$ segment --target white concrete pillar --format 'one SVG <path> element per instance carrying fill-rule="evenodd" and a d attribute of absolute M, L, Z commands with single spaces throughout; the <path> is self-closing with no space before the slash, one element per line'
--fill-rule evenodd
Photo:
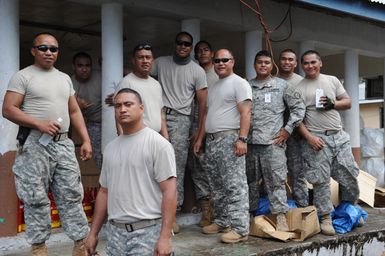
<path fill-rule="evenodd" d="M 19 17 L 19 0 L 0 0 L 0 49 L 2 49 L 0 65 L 0 109 L 2 109 L 4 96 L 11 76 L 19 70 Z M 16 142 L 17 126 L 4 118 L 0 115 L 0 132 L 1 136 L 0 143 L 0 155 L 12 150 L 16 150 Z"/>
<path fill-rule="evenodd" d="M 113 3 L 108 3 L 102 4 L 102 72 L 102 103 L 107 95 L 114 92 L 117 85 L 123 76 L 123 6 L 119 3 L 111 2 Z M 113 108 L 103 104 L 102 111 L 102 150 L 106 145 L 106 144 L 116 137 L 116 131 L 114 113 Z"/>
<path fill-rule="evenodd" d="M 302 41 L 301 43 L 300 41 L 299 53 L 297 57 L 298 57 L 298 65 L 300 66 L 299 70 L 299 74 L 302 76 L 304 76 L 305 75 L 303 70 L 302 69 L 300 59 L 303 53 L 304 53 L 308 50 L 314 50 L 315 48 L 315 42 L 313 41 Z"/>
<path fill-rule="evenodd" d="M 384 97 L 383 108 L 383 115 L 384 125 L 383 129 L 385 126 L 385 58 L 384 60 L 383 76 L 383 83 L 384 91 L 383 89 L 384 94 L 383 99 Z M 385 131 L 384 133 L 384 150 L 385 148 Z"/>
<path fill-rule="evenodd" d="M 344 70 L 345 78 L 344 82 L 344 86 L 352 100 L 351 109 L 344 111 L 344 128 L 350 135 L 350 142 L 352 149 L 352 151 L 357 163 L 360 163 L 361 154 L 360 153 L 360 129 L 359 106 L 359 56 L 357 51 L 350 49 L 345 51 L 344 57 L 345 61 Z"/>
<path fill-rule="evenodd" d="M 185 31 L 189 33 L 193 36 L 193 48 L 197 42 L 200 41 L 200 19 L 185 19 L 187 20 L 182 20 L 181 27 L 181 31 Z"/>
<path fill-rule="evenodd" d="M 248 80 L 252 79 L 256 77 L 256 74 L 254 66 L 254 60 L 255 56 L 258 51 L 262 50 L 262 31 L 255 30 L 253 31 L 249 31 L 245 33 L 245 73 L 246 77 Z"/>
<path fill-rule="evenodd" d="M 359 114 L 359 61 L 359 57 L 357 51 L 353 50 L 347 50 L 344 55 L 345 61 L 344 73 L 345 75 L 344 86 L 352 100 L 352 107 L 345 112 L 345 122 L 344 127 L 346 131 L 350 134 L 351 138 L 350 142 L 352 147 L 360 147 L 360 137 Z"/>

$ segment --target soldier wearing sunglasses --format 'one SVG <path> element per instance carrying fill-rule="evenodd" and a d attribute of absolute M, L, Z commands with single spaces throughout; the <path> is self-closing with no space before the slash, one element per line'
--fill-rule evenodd
<path fill-rule="evenodd" d="M 227 243 L 235 243 L 247 240 L 249 231 L 249 208 L 247 184 L 245 169 L 245 155 L 247 152 L 247 136 L 250 124 L 250 119 L 252 94 L 248 82 L 232 72 L 235 62 L 233 55 L 228 49 L 220 49 L 215 53 L 213 61 L 215 71 L 219 77 L 219 81 L 209 87 L 208 98 L 208 112 L 205 124 L 206 138 L 205 166 L 207 170 L 209 184 L 211 189 L 214 208 L 214 222 L 210 225 L 203 227 L 202 232 L 206 234 L 225 233 L 221 237 L 221 241 Z"/>
<path fill-rule="evenodd" d="M 32 244 L 32 255 L 47 255 L 47 250 L 45 242 L 49 238 L 51 225 L 50 204 L 47 191 L 51 190 L 60 215 L 62 225 L 66 233 L 75 243 L 72 255 L 85 255 L 84 240 L 89 230 L 86 217 L 82 207 L 83 189 L 80 179 L 80 170 L 75 155 L 73 142 L 68 137 L 68 130 L 70 121 L 82 141 L 80 156 L 83 161 L 91 158 L 92 154 L 91 144 L 83 118 L 75 97 L 70 77 L 56 69 L 54 65 L 58 56 L 58 42 L 54 36 L 48 33 L 41 33 L 34 38 L 31 53 L 34 58 L 34 64 L 19 71 L 10 80 L 3 104 L 3 116 L 16 124 L 29 128 L 30 132 L 23 148 L 19 148 L 13 169 L 15 176 L 17 194 L 24 204 L 24 214 L 26 225 L 26 238 L 28 243 Z M 44 145 L 39 142 L 40 137 L 47 134 L 52 136 L 52 140 Z M 62 122 L 57 122 L 58 118 L 62 118 Z"/>
<path fill-rule="evenodd" d="M 206 113 L 206 109 L 207 87 L 205 71 L 191 59 L 190 55 L 192 51 L 193 38 L 188 32 L 179 32 L 175 39 L 175 50 L 172 56 L 163 56 L 156 59 L 153 67 L 152 74 L 158 78 L 163 90 L 163 102 L 165 106 L 168 133 L 172 144 L 176 152 L 178 200 L 177 207 L 179 212 L 183 203 L 184 195 L 184 176 L 188 153 L 189 144 L 189 133 L 191 124 L 192 102 L 196 94 L 198 103 L 199 119 L 198 132 L 196 137 L 193 142 L 194 153 L 198 154 L 200 150 L 204 133 L 204 124 Z M 175 224 L 173 228 L 177 234 L 179 227 Z"/>

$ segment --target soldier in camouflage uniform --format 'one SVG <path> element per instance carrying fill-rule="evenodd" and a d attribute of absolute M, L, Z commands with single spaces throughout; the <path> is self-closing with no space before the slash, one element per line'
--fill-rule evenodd
<path fill-rule="evenodd" d="M 75 155 L 73 142 L 69 139 L 67 134 L 70 121 L 83 142 L 80 151 L 80 156 L 83 161 L 91 158 L 92 154 L 91 144 L 82 115 L 75 98 L 71 80 L 67 75 L 59 71 L 54 67 L 58 54 L 58 43 L 53 35 L 46 33 L 41 33 L 34 38 L 31 53 L 34 57 L 34 64 L 16 73 L 11 79 L 4 99 L 3 110 L 3 116 L 18 125 L 30 128 L 30 133 L 24 145 L 20 145 L 13 170 L 15 177 L 17 194 L 24 204 L 24 214 L 26 225 L 26 240 L 32 244 L 32 255 L 48 255 L 45 241 L 49 239 L 51 226 L 50 203 L 48 196 L 48 190 L 52 191 L 64 231 L 75 243 L 73 255 L 85 255 L 84 240 L 89 230 L 86 217 L 82 207 L 83 189 L 80 179 L 79 167 Z M 49 135 L 53 137 L 47 145 L 38 141 L 44 135 Z M 58 118 L 62 118 L 62 122 L 57 122 Z"/>
<path fill-rule="evenodd" d="M 290 177 L 290 181 L 291 189 L 293 197 L 296 202 L 297 206 L 302 207 L 308 206 L 309 202 L 309 198 L 307 185 L 303 168 L 303 163 L 301 147 L 302 147 L 301 142 L 302 138 L 295 128 L 286 143 L 287 145 L 286 152 L 287 162 L 288 176 Z M 294 51 L 290 49 L 286 49 L 281 51 L 278 64 L 279 70 L 278 77 L 285 80 L 288 84 L 289 87 L 297 85 L 303 78 L 303 77 L 293 72 L 297 66 L 297 57 Z M 287 120 L 289 112 L 285 112 L 285 120 Z"/>
<path fill-rule="evenodd" d="M 157 76 L 163 90 L 163 101 L 165 108 L 168 133 L 171 142 L 176 152 L 178 200 L 177 211 L 180 211 L 184 200 L 184 175 L 187 161 L 189 146 L 189 134 L 191 123 L 191 107 L 195 95 L 198 103 L 199 119 L 198 132 L 192 143 L 195 152 L 198 152 L 201 146 L 204 135 L 204 131 L 203 127 L 205 119 L 206 113 L 207 86 L 205 72 L 198 64 L 191 60 L 190 54 L 192 50 L 193 37 L 187 32 L 181 32 L 177 34 L 175 41 L 175 51 L 173 56 L 163 56 L 156 59 L 152 71 L 152 75 Z M 179 232 L 179 227 L 175 223 L 174 228 L 175 233 Z"/>
<path fill-rule="evenodd" d="M 330 183 L 330 176 L 340 184 L 340 197 L 341 201 L 355 203 L 359 196 L 359 191 L 357 179 L 359 171 L 351 151 L 349 134 L 342 130 L 342 123 L 338 110 L 345 110 L 351 108 L 351 100 L 340 81 L 335 77 L 322 74 L 320 72 L 322 65 L 321 57 L 317 51 L 309 50 L 302 55 L 301 59 L 302 67 L 305 73 L 305 77 L 296 87 L 304 99 L 306 107 L 306 114 L 302 124 L 298 127 L 300 132 L 306 140 L 303 144 L 303 157 L 305 161 L 305 174 L 308 182 L 312 184 L 314 197 L 313 202 L 317 209 L 318 213 L 321 217 L 321 232 L 327 235 L 334 235 L 335 233 L 330 216 L 330 212 L 334 210 L 331 200 Z M 322 96 L 316 100 L 316 91 Z"/>
<path fill-rule="evenodd" d="M 250 120 L 251 101 L 252 97 L 250 87 L 245 80 L 233 73 L 233 67 L 235 62 L 232 53 L 226 49 L 221 49 L 216 52 L 214 58 L 214 68 L 219 77 L 219 81 L 209 87 L 208 104 L 208 112 L 205 125 L 206 131 L 206 148 L 205 161 L 207 168 L 208 176 L 214 204 L 214 223 L 203 228 L 202 232 L 206 234 L 211 234 L 225 231 L 220 240 L 226 243 L 235 243 L 248 240 L 249 224 L 249 215 L 248 192 L 246 175 L 245 170 L 245 155 L 247 151 L 247 135 L 249 130 Z"/>
<path fill-rule="evenodd" d="M 144 108 L 139 93 L 129 88 L 120 89 L 114 98 L 115 119 L 122 129 L 122 134 L 113 140 L 106 146 L 103 156 L 103 166 L 99 182 L 101 186 L 96 199 L 94 215 L 90 233 L 87 239 L 86 246 L 89 255 L 95 255 L 99 232 L 108 214 L 108 239 L 106 251 L 108 255 L 168 255 L 172 252 L 171 237 L 172 225 L 175 219 L 176 203 L 176 176 L 175 155 L 171 144 L 157 132 L 145 125 L 143 121 Z"/>
<path fill-rule="evenodd" d="M 200 226 L 203 227 L 212 223 L 212 207 L 210 187 L 208 182 L 207 173 L 202 167 L 204 158 L 204 154 L 203 150 L 195 157 L 193 150 L 193 145 L 191 145 L 187 163 L 187 167 L 191 172 L 192 178 L 193 180 L 195 193 L 198 204 L 202 211 L 202 217 L 200 222 Z M 195 59 L 198 60 L 199 64 L 206 71 L 206 79 L 208 88 L 218 80 L 218 76 L 215 72 L 213 63 L 212 62 L 212 58 L 214 55 L 213 49 L 209 43 L 205 41 L 199 41 L 195 46 L 194 50 L 195 54 Z M 193 110 L 191 132 L 191 140 L 192 142 L 197 135 L 198 131 L 199 119 L 198 103 L 195 97 Z"/>
<path fill-rule="evenodd" d="M 249 187 L 256 190 L 250 192 L 251 210 L 255 210 L 257 206 L 259 185 L 260 178 L 263 178 L 265 187 L 270 203 L 270 209 L 273 214 L 277 214 L 277 230 L 284 231 L 288 231 L 288 228 L 285 214 L 288 210 L 287 198 L 285 185 L 287 174 L 285 150 L 286 146 L 286 141 L 294 129 L 299 125 L 303 118 L 305 111 L 304 105 L 299 93 L 295 93 L 295 91 L 288 88 L 288 84 L 282 79 L 270 76 L 273 67 L 272 56 L 268 51 L 262 50 L 256 54 L 254 63 L 257 77 L 250 81 L 253 94 L 252 122 L 251 129 L 251 138 L 249 146 L 250 151 L 247 156 L 248 160 L 248 173 L 255 172 L 255 180 L 248 181 L 253 184 Z M 290 113 L 287 123 L 284 125 L 284 114 L 287 107 Z"/>

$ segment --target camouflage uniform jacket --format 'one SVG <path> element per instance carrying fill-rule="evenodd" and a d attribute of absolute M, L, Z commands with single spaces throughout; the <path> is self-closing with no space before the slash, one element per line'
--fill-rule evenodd
<path fill-rule="evenodd" d="M 305 105 L 300 95 L 292 86 L 288 87 L 288 83 L 280 78 L 275 77 L 271 77 L 268 79 L 263 81 L 259 81 L 256 79 L 251 80 L 250 84 L 252 88 L 253 103 L 252 114 L 252 119 L 250 132 L 251 138 L 251 144 L 257 144 L 268 145 L 273 144 L 274 138 L 279 132 L 282 127 L 290 134 L 300 123 L 303 119 L 305 114 Z M 284 115 L 286 109 L 290 113 L 288 121 L 284 125 Z"/>

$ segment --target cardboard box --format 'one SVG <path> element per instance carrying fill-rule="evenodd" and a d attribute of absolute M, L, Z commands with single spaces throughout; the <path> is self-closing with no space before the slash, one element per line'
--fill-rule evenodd
<path fill-rule="evenodd" d="M 0 237 L 13 236 L 17 235 L 18 224 L 17 226 L 18 208 L 18 200 L 15 186 L 14 175 L 12 171 L 12 167 L 14 163 L 16 152 L 14 151 L 10 151 L 2 155 L 0 153 L 0 198 Z"/>
<path fill-rule="evenodd" d="M 377 178 L 364 171 L 360 170 L 359 176 L 357 178 L 360 191 L 360 194 L 359 199 L 367 204 L 372 207 L 374 207 L 375 194 L 376 184 Z"/>
<path fill-rule="evenodd" d="M 303 241 L 308 238 L 320 232 L 320 226 L 316 209 L 313 205 L 305 208 L 300 208 L 290 209 L 287 215 L 287 219 L 289 228 L 289 232 L 277 231 L 275 222 L 271 218 L 262 215 L 254 217 L 251 221 L 250 230 L 250 235 L 255 236 L 266 238 L 274 238 L 283 241 L 294 240 L 299 241 Z"/>
<path fill-rule="evenodd" d="M 359 199 L 367 204 L 372 207 L 374 207 L 374 200 L 377 179 L 375 177 L 364 171 L 360 170 L 359 174 L 357 178 L 358 184 L 360 190 L 360 194 Z M 340 201 L 339 196 L 339 185 L 335 180 L 331 178 L 330 184 L 331 194 L 331 198 L 332 202 L 335 207 L 339 205 Z M 309 189 L 313 188 L 311 184 L 307 183 Z"/>
<path fill-rule="evenodd" d="M 339 197 L 339 185 L 335 180 L 331 178 L 330 185 L 331 194 L 331 198 L 332 204 L 336 207 L 338 206 L 340 202 Z"/>
<path fill-rule="evenodd" d="M 286 232 L 278 231 L 276 230 L 276 226 L 274 222 L 266 216 L 262 215 L 253 218 L 251 221 L 249 235 L 254 236 L 265 238 L 274 238 L 283 241 L 287 241 L 295 237 L 295 233 L 291 232 Z"/>
<path fill-rule="evenodd" d="M 99 186 L 99 175 L 84 175 L 86 176 L 82 176 L 81 178 L 83 186 L 83 188 L 94 188 Z"/>
<path fill-rule="evenodd" d="M 374 205 L 375 207 L 379 207 L 381 208 L 385 207 L 385 188 L 377 187 L 376 186 L 375 193 L 375 198 Z"/>
<path fill-rule="evenodd" d="M 85 161 L 80 160 L 80 156 L 79 151 L 80 153 L 80 148 L 77 147 L 75 150 L 76 155 L 77 159 L 81 173 L 82 176 L 87 176 L 98 175 L 100 174 L 100 170 L 99 169 L 96 165 L 95 161 L 92 159 Z"/>
<path fill-rule="evenodd" d="M 309 206 L 304 208 L 298 208 L 290 209 L 287 215 L 289 230 L 295 233 L 293 240 L 303 241 L 308 238 L 320 232 L 320 226 L 316 208 L 313 206 Z"/>

